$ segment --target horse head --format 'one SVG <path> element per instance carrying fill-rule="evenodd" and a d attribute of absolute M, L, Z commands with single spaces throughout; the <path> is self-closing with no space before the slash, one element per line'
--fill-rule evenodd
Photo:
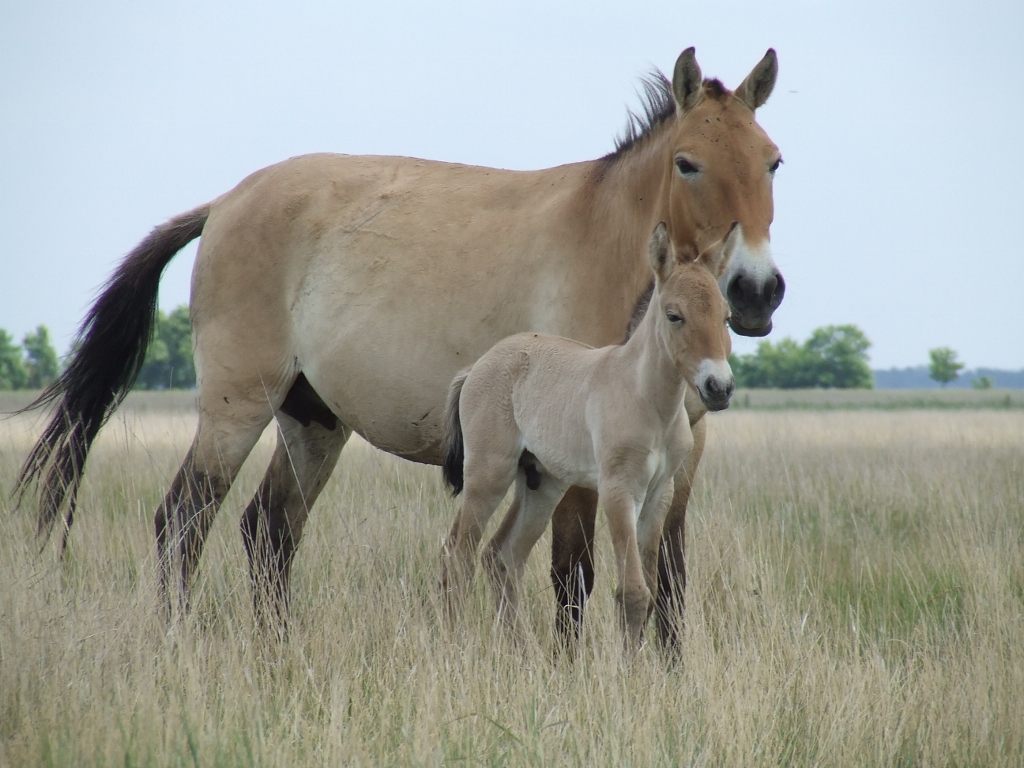
<path fill-rule="evenodd" d="M 731 328 L 742 336 L 765 336 L 771 331 L 773 313 L 782 302 L 786 285 L 772 257 L 769 229 L 774 216 L 772 183 L 774 175 L 782 162 L 779 150 L 755 120 L 755 110 L 766 102 L 775 84 L 778 68 L 775 51 L 770 49 L 735 91 L 729 91 L 717 80 L 703 80 L 692 47 L 678 57 L 671 82 L 676 111 L 662 147 L 667 194 L 661 196 L 667 207 L 661 214 L 673 242 L 706 244 L 722 239 L 732 222 L 739 222 L 742 233 L 727 267 L 719 278 L 719 285 L 732 310 Z"/>
<path fill-rule="evenodd" d="M 695 248 L 674 248 L 669 240 L 665 223 L 659 223 L 651 236 L 648 255 L 655 277 L 655 289 L 648 312 L 656 312 L 660 338 L 686 381 L 698 394 L 707 410 L 717 411 L 728 407 L 735 385 L 729 361 L 731 339 L 727 325 L 731 318 L 730 309 L 718 286 L 717 277 L 727 270 L 743 240 L 742 227 L 735 223 L 724 237 L 699 254 Z"/>

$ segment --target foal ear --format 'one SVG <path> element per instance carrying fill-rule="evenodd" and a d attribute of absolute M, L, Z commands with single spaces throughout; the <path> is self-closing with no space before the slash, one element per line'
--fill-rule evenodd
<path fill-rule="evenodd" d="M 703 265 L 717 278 L 724 272 L 730 261 L 737 246 L 742 239 L 742 226 L 735 220 L 726 235 L 720 240 L 710 246 L 699 256 L 698 261 Z"/>
<path fill-rule="evenodd" d="M 755 110 L 764 104 L 770 96 L 775 85 L 778 72 L 778 63 L 775 50 L 770 48 L 762 59 L 735 91 L 734 95 L 747 105 L 751 110 Z"/>
<path fill-rule="evenodd" d="M 664 280 L 671 270 L 670 246 L 667 231 L 666 223 L 662 221 L 655 228 L 649 241 L 648 256 L 652 269 L 659 280 Z"/>
<path fill-rule="evenodd" d="M 702 74 L 695 58 L 695 47 L 690 47 L 683 51 L 678 58 L 675 65 L 672 82 L 672 88 L 677 107 L 677 114 L 681 115 L 693 107 L 696 103 L 701 91 L 702 81 Z"/>

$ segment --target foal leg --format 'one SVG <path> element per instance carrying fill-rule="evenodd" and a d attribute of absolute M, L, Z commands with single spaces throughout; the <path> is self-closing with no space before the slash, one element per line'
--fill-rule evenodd
<path fill-rule="evenodd" d="M 475 555 L 487 523 L 515 478 L 517 466 L 514 456 L 503 469 L 499 463 L 488 471 L 471 471 L 469 456 L 467 457 L 463 498 L 451 530 L 442 551 L 440 589 L 446 617 L 450 625 L 454 625 L 461 610 L 473 576 Z"/>
<path fill-rule="evenodd" d="M 557 601 L 555 628 L 557 647 L 570 651 L 575 648 L 581 630 L 585 604 L 593 588 L 594 579 L 593 550 L 598 500 L 597 492 L 588 489 L 571 486 L 557 506 L 552 517 L 552 559 L 551 578 Z"/>
<path fill-rule="evenodd" d="M 528 486 L 524 470 L 519 470 L 515 487 L 515 499 L 500 527 L 487 546 L 483 561 L 494 591 L 497 612 L 506 627 L 517 640 L 524 636 L 519 605 L 521 583 L 528 555 L 546 528 L 556 507 L 564 494 L 566 486 L 547 474 L 541 476 L 539 486 L 532 490 Z"/>
<path fill-rule="evenodd" d="M 277 412 L 278 436 L 276 449 L 262 482 L 241 518 L 241 530 L 249 561 L 254 610 L 258 629 L 264 631 L 273 626 L 280 635 L 286 631 L 289 596 L 290 569 L 309 511 L 327 482 L 352 431 L 338 421 L 301 375 Z"/>
<path fill-rule="evenodd" d="M 638 544 L 637 527 L 637 501 L 628 481 L 611 477 L 602 482 L 599 492 L 610 530 L 618 573 L 616 594 L 624 640 L 624 646 L 627 654 L 635 652 L 642 643 L 644 628 L 651 611 L 653 595 L 646 582 Z"/>
<path fill-rule="evenodd" d="M 227 407 L 205 409 L 201 397 L 199 423 L 195 438 L 165 498 L 157 510 L 154 519 L 159 567 L 160 590 L 169 619 L 171 608 L 171 575 L 176 562 L 179 607 L 187 612 L 191 584 L 207 535 L 222 501 L 241 466 L 270 420 L 272 411 L 266 402 L 238 401 Z"/>
<path fill-rule="evenodd" d="M 644 580 L 652 595 L 656 595 L 659 588 L 659 567 L 661 543 L 665 519 L 673 494 L 673 478 L 668 478 L 663 484 L 648 493 L 637 519 L 637 540 Z M 655 604 L 652 600 L 649 612 L 654 610 Z"/>
<path fill-rule="evenodd" d="M 662 533 L 661 550 L 658 566 L 658 584 L 656 606 L 658 634 L 663 647 L 670 652 L 677 650 L 683 630 L 684 596 L 686 584 L 685 557 L 685 523 L 686 511 L 696 472 L 705 444 L 707 425 L 702 418 L 692 425 L 693 447 L 674 478 L 674 490 Z"/>

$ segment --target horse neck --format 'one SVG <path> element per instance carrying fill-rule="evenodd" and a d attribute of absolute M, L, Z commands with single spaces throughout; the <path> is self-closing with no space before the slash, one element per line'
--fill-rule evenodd
<path fill-rule="evenodd" d="M 687 383 L 664 342 L 660 326 L 662 322 L 657 285 L 656 284 L 648 309 L 632 336 L 616 350 L 622 363 L 630 368 L 638 400 L 655 408 L 664 421 L 679 411 L 686 391 Z"/>
<path fill-rule="evenodd" d="M 605 254 L 610 271 L 618 273 L 609 276 L 615 283 L 630 287 L 632 299 L 640 295 L 650 283 L 651 274 L 646 257 L 648 239 L 656 224 L 666 217 L 670 164 L 667 158 L 666 139 L 669 133 L 664 127 L 660 127 L 625 154 L 617 159 L 592 161 L 595 167 L 593 187 L 590 196 L 589 239 L 596 249 Z"/>

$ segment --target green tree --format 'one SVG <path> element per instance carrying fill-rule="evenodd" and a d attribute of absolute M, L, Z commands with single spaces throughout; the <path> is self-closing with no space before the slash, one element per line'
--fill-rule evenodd
<path fill-rule="evenodd" d="M 757 351 L 754 355 L 738 356 L 733 360 L 734 373 L 738 386 L 764 388 L 807 388 L 815 386 L 815 362 L 808 354 L 804 346 L 789 338 L 784 338 L 776 344 L 766 341 L 759 342 Z"/>
<path fill-rule="evenodd" d="M 929 374 L 932 379 L 938 382 L 944 387 L 959 376 L 960 370 L 964 368 L 964 364 L 958 361 L 955 351 L 947 347 L 942 347 L 929 350 L 930 361 L 929 366 Z"/>
<path fill-rule="evenodd" d="M 191 341 L 191 327 L 189 309 L 183 304 L 168 315 L 158 310 L 154 337 L 147 351 L 146 358 L 135 386 L 142 389 L 174 389 L 191 388 L 195 386 L 196 380 Z"/>
<path fill-rule="evenodd" d="M 984 375 L 971 381 L 972 387 L 977 390 L 985 390 L 992 389 L 994 385 L 992 378 Z"/>
<path fill-rule="evenodd" d="M 168 349 L 171 387 L 178 389 L 194 388 L 196 384 L 196 374 L 193 355 L 190 313 L 187 305 L 181 305 L 168 315 L 162 331 L 164 341 Z"/>
<path fill-rule="evenodd" d="M 43 388 L 52 382 L 59 375 L 59 368 L 58 355 L 51 343 L 48 328 L 44 325 L 39 325 L 34 333 L 27 334 L 23 340 L 23 346 L 26 354 L 25 367 L 27 373 L 26 386 L 30 388 Z"/>
<path fill-rule="evenodd" d="M 815 360 L 816 372 L 816 386 L 826 388 L 864 388 L 869 389 L 873 387 L 873 379 L 869 365 L 867 351 L 871 345 L 865 334 L 853 324 L 834 326 L 828 326 L 814 330 L 805 345 L 806 351 Z"/>
<path fill-rule="evenodd" d="M 10 390 L 21 389 L 26 386 L 27 374 L 23 360 L 23 353 L 21 347 L 14 343 L 13 337 L 6 331 L 0 328 L 0 390 Z"/>
<path fill-rule="evenodd" d="M 852 324 L 817 328 L 805 343 L 801 344 L 787 337 L 774 344 L 767 341 L 760 342 L 754 355 L 734 356 L 731 361 L 738 386 L 760 388 L 871 388 L 873 384 L 867 353 L 871 343 L 861 330 Z"/>

